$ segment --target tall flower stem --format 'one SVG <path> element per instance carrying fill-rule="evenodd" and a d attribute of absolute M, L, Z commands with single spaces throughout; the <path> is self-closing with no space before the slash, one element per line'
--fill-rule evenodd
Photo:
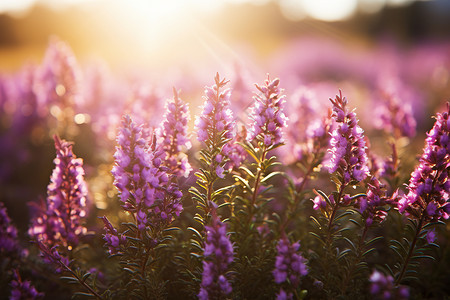
<path fill-rule="evenodd" d="M 408 253 L 403 263 L 402 268 L 395 282 L 396 286 L 400 284 L 405 274 L 411 258 L 414 252 L 417 241 L 421 231 L 424 225 L 425 213 L 423 212 L 421 217 L 417 225 L 415 234 L 413 239 L 410 245 Z"/>
<path fill-rule="evenodd" d="M 344 190 L 346 186 L 345 184 L 342 184 L 339 189 L 339 193 L 334 206 L 333 207 L 332 212 L 328 221 L 327 230 L 328 228 L 328 237 L 327 239 L 330 243 L 331 235 L 331 229 L 337 212 L 339 208 L 340 203 Z"/>
<path fill-rule="evenodd" d="M 260 160 L 258 164 L 258 170 L 256 175 L 255 182 L 253 188 L 253 192 L 250 205 L 250 211 L 249 216 L 246 224 L 250 224 L 255 213 L 255 207 L 257 199 L 261 178 L 265 171 L 264 162 L 266 157 L 267 151 L 267 147 L 263 146 L 262 152 Z"/>

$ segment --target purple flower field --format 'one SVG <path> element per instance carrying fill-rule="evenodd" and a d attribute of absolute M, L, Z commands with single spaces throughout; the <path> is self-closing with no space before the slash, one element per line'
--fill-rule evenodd
<path fill-rule="evenodd" d="M 68 43 L 54 36 L 39 63 L 24 63 L 20 70 L 0 73 L 0 299 L 416 299 L 447 299 L 450 292 L 450 48 L 448 43 L 418 44 L 403 50 L 389 41 L 357 53 L 329 40 L 310 38 L 292 40 L 281 50 L 266 59 L 271 73 L 251 71 L 237 61 L 235 68 L 185 68 L 176 76 L 165 75 L 148 77 L 143 71 L 127 76 L 98 63 L 81 63 Z"/>

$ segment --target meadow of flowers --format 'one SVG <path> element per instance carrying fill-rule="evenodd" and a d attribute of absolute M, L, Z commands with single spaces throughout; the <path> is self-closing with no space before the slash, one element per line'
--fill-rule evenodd
<path fill-rule="evenodd" d="M 237 66 L 232 74 L 187 70 L 175 76 L 119 76 L 100 63 L 81 66 L 66 43 L 55 38 L 50 43 L 41 64 L 27 64 L 18 72 L 0 75 L 0 274 L 1 299 L 243 299 L 446 299 L 450 293 L 450 235 L 448 231 L 450 180 L 450 60 L 447 45 L 426 45 L 402 52 L 390 46 L 354 54 L 323 41 L 306 40 L 289 45 L 272 60 L 276 73 L 258 77 Z"/>

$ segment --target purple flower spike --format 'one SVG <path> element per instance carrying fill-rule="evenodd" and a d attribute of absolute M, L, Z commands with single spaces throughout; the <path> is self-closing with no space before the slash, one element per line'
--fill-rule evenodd
<path fill-rule="evenodd" d="M 368 185 L 366 196 L 362 197 L 359 197 L 357 202 L 355 206 L 358 208 L 364 220 L 367 227 L 371 226 L 375 222 L 380 223 L 384 221 L 387 215 L 386 211 L 382 210 L 382 207 L 390 201 L 386 195 L 386 190 L 385 192 L 384 187 L 379 181 L 379 180 L 373 177 Z"/>
<path fill-rule="evenodd" d="M 391 133 L 395 138 L 406 137 L 413 138 L 416 133 L 416 121 L 414 118 L 411 104 L 399 99 L 397 88 L 384 89 L 380 90 L 383 98 L 382 104 L 377 107 L 375 125 L 377 128 L 382 129 L 386 132 Z"/>
<path fill-rule="evenodd" d="M 277 254 L 275 262 L 275 268 L 273 271 L 274 280 L 277 284 L 281 284 L 287 282 L 291 283 L 292 290 L 296 290 L 299 286 L 301 277 L 302 277 L 308 274 L 308 270 L 306 264 L 306 260 L 298 251 L 300 244 L 297 242 L 293 244 L 290 243 L 286 236 L 283 236 L 280 240 L 277 246 Z M 280 297 L 287 296 L 279 299 L 289 299 L 289 293 L 281 289 L 278 295 Z"/>
<path fill-rule="evenodd" d="M 3 202 L 0 202 L 0 254 L 5 253 L 9 255 L 15 253 L 20 250 L 20 246 L 18 243 L 17 229 L 12 223 L 7 213 L 6 206 L 5 208 Z"/>
<path fill-rule="evenodd" d="M 232 292 L 232 288 L 226 274 L 228 269 L 229 264 L 233 261 L 233 246 L 227 235 L 226 226 L 219 218 L 213 210 L 211 225 L 209 226 L 204 226 L 207 232 L 206 237 L 206 242 L 204 252 L 203 271 L 201 287 L 198 295 L 199 299 L 220 299 Z"/>
<path fill-rule="evenodd" d="M 278 78 L 270 81 L 269 76 L 265 81 L 263 86 L 256 85 L 256 87 L 260 93 L 254 97 L 255 102 L 252 108 L 250 118 L 253 122 L 246 139 L 251 142 L 256 139 L 260 142 L 263 142 L 266 147 L 279 144 L 284 142 L 283 137 L 283 128 L 287 127 L 287 118 L 283 112 L 285 97 L 279 87 L 280 80 Z"/>
<path fill-rule="evenodd" d="M 53 105 L 61 109 L 55 109 L 51 111 L 54 116 L 58 118 L 64 109 L 71 107 L 80 102 L 81 92 L 81 71 L 79 68 L 73 52 L 67 44 L 54 37 L 50 41 L 50 42 L 45 54 L 44 60 L 41 67 L 37 70 L 34 88 L 39 106 L 41 110 L 45 108 L 52 109 Z M 43 111 L 41 114 L 47 112 Z"/>
<path fill-rule="evenodd" d="M 10 284 L 12 288 L 10 298 L 8 299 L 13 300 L 18 300 L 25 299 L 29 300 L 40 299 L 44 296 L 44 294 L 37 291 L 35 287 L 33 285 L 32 286 L 30 281 L 26 280 L 27 281 L 22 281 L 22 280 L 18 271 L 19 270 L 14 270 L 13 275 L 13 279 Z"/>
<path fill-rule="evenodd" d="M 211 87 L 206 87 L 205 92 L 203 110 L 201 115 L 196 117 L 195 124 L 195 128 L 197 132 L 197 139 L 206 145 L 208 150 L 211 154 L 210 169 L 211 173 L 220 178 L 225 177 L 225 165 L 234 151 L 230 144 L 235 135 L 235 122 L 233 118 L 233 114 L 230 108 L 230 102 L 231 90 L 227 89 L 222 91 L 223 87 L 229 82 L 224 80 L 220 80 L 219 74 L 215 75 L 215 85 Z"/>
<path fill-rule="evenodd" d="M 136 216 L 137 224 L 139 229 L 143 230 L 148 226 L 156 227 L 163 226 L 170 224 L 176 216 L 179 216 L 182 210 L 181 199 L 182 194 L 178 189 L 177 185 L 170 182 L 170 177 L 167 172 L 167 168 L 162 165 L 166 153 L 158 148 L 154 137 L 152 146 L 148 146 L 146 140 L 147 136 L 143 130 L 142 126 L 136 125 L 129 116 L 124 116 L 122 122 L 122 126 L 117 137 L 118 146 L 114 155 L 115 161 L 115 165 L 111 171 L 115 179 L 114 183 L 120 194 L 120 199 L 123 203 L 123 208 Z"/>
<path fill-rule="evenodd" d="M 187 157 L 182 151 L 183 148 L 188 149 L 192 146 L 187 134 L 187 127 L 189 119 L 189 106 L 180 99 L 176 90 L 173 89 L 174 95 L 173 100 L 166 102 L 166 112 L 164 115 L 164 119 L 161 126 L 158 131 L 158 137 L 161 141 L 160 148 L 166 153 L 166 157 L 164 160 L 165 165 L 171 170 L 174 175 L 187 177 L 192 170 Z"/>
<path fill-rule="evenodd" d="M 215 85 L 211 87 L 206 87 L 205 92 L 202 114 L 196 118 L 195 125 L 197 132 L 199 141 L 206 143 L 209 139 L 215 142 L 222 134 L 227 138 L 232 138 L 234 135 L 234 130 L 235 124 L 230 106 L 231 89 L 227 89 L 222 91 L 221 90 L 228 82 L 219 78 L 219 74 L 216 74 L 215 81 Z"/>
<path fill-rule="evenodd" d="M 394 279 L 391 275 L 385 275 L 378 271 L 374 270 L 371 275 L 369 279 L 370 283 L 370 292 L 374 299 L 381 300 L 387 300 L 392 299 L 405 300 L 409 298 L 409 291 L 408 287 L 404 286 L 395 286 Z"/>
<path fill-rule="evenodd" d="M 365 179 L 369 173 L 368 162 L 368 158 L 366 152 L 366 144 L 364 140 L 363 131 L 359 125 L 354 111 L 349 111 L 347 107 L 347 99 L 343 97 L 340 90 L 339 93 L 334 100 L 329 98 L 333 105 L 333 111 L 332 116 L 338 126 L 333 130 L 330 144 L 331 148 L 329 151 L 331 155 L 328 167 L 330 173 L 338 172 L 342 177 L 345 184 L 355 181 L 359 182 Z"/>
<path fill-rule="evenodd" d="M 103 216 L 102 219 L 104 223 L 104 227 L 106 232 L 103 236 L 103 237 L 106 242 L 105 244 L 108 248 L 109 253 L 111 254 L 115 254 L 120 252 L 120 246 L 125 245 L 126 243 L 126 237 L 123 235 L 118 233 L 117 231 L 106 217 L 107 216 Z"/>
<path fill-rule="evenodd" d="M 447 102 L 447 111 L 437 114 L 435 123 L 432 129 L 428 132 L 424 150 L 418 165 L 411 175 L 408 188 L 409 192 L 397 202 L 397 207 L 400 212 L 420 219 L 424 213 L 425 221 L 435 221 L 449 218 L 449 207 L 448 202 L 450 191 L 450 183 L 449 178 L 450 166 L 450 144 L 449 140 L 450 132 L 450 106 Z"/>
<path fill-rule="evenodd" d="M 30 236 L 51 246 L 56 245 L 60 245 L 71 248 L 78 245 L 80 237 L 86 234 L 87 230 L 82 224 L 83 219 L 86 215 L 86 203 L 87 189 L 84 177 L 83 161 L 75 156 L 72 151 L 72 144 L 55 136 L 56 157 L 54 160 L 55 165 L 51 178 L 51 182 L 48 186 L 47 204 L 38 217 L 32 221 L 32 225 L 29 231 Z"/>

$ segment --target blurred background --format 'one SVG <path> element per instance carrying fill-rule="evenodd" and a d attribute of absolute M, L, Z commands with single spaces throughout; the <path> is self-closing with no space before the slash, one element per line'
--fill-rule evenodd
<path fill-rule="evenodd" d="M 383 131 L 388 125 L 383 117 L 394 111 L 403 113 L 398 123 L 407 128 L 409 162 L 403 173 L 409 175 L 423 146 L 425 134 L 433 124 L 432 115 L 444 109 L 446 101 L 450 100 L 450 1 L 370 0 L 160 0 L 0 0 L 0 200 L 4 202 L 21 230 L 25 232 L 29 221 L 24 215 L 28 203 L 45 195 L 53 165 L 54 152 L 53 133 L 75 142 L 74 152 L 84 159 L 91 197 L 98 209 L 104 209 L 108 203 L 115 203 L 111 174 L 116 133 L 122 114 L 131 114 L 135 121 L 157 128 L 162 120 L 165 101 L 172 96 L 173 86 L 181 91 L 181 97 L 190 104 L 192 131 L 195 115 L 200 113 L 204 85 L 212 85 L 215 72 L 230 80 L 229 87 L 233 88 L 232 107 L 235 117 L 246 124 L 248 108 L 252 103 L 255 82 L 261 83 L 269 72 L 271 77 L 279 77 L 287 99 L 287 113 L 292 125 L 286 149 L 292 149 L 305 138 L 306 125 L 314 118 L 320 120 L 329 108 L 329 99 L 341 89 L 357 110 L 362 126 L 370 139 L 374 153 L 387 157 L 391 154 Z M 284 153 L 282 162 L 288 164 L 292 153 Z M 311 105 L 307 113 L 298 108 Z"/>
<path fill-rule="evenodd" d="M 265 63 L 269 57 L 281 49 L 294 38 L 314 36 L 327 39 L 356 48 L 372 48 L 378 41 L 389 39 L 400 47 L 409 47 L 416 44 L 433 41 L 446 41 L 450 36 L 450 1 L 445 0 L 427 1 L 401 0 L 316 0 L 312 1 L 302 0 L 168 0 L 163 1 L 141 0 L 0 0 L 0 69 L 4 71 L 17 70 L 27 60 L 41 61 L 51 35 L 55 35 L 69 44 L 80 62 L 101 58 L 113 68 L 125 69 L 139 67 L 157 69 L 168 69 L 187 64 L 208 64 L 227 65 L 229 61 L 249 61 L 270 71 L 270 67 Z"/>

